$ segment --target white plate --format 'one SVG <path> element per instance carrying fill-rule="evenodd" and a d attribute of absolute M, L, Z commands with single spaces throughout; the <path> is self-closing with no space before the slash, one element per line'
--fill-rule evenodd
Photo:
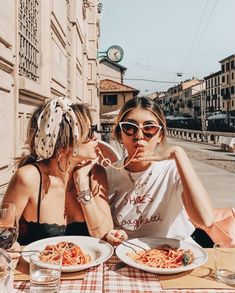
<path fill-rule="evenodd" d="M 42 250 L 48 245 L 56 244 L 61 241 L 71 242 L 81 247 L 82 251 L 86 254 L 89 254 L 91 257 L 91 261 L 87 263 L 82 265 L 78 265 L 64 266 L 62 268 L 62 272 L 74 272 L 79 271 L 93 267 L 98 265 L 104 262 L 112 256 L 114 251 L 113 246 L 108 243 L 102 240 L 96 238 L 85 236 L 63 236 L 59 237 L 54 237 L 48 238 L 33 242 L 25 247 L 22 251 L 37 250 Z M 22 255 L 25 261 L 29 263 L 29 254 L 25 252 Z"/>
<path fill-rule="evenodd" d="M 195 244 L 185 241 L 167 238 L 138 238 L 127 241 L 136 244 L 142 247 L 147 249 L 151 248 L 155 248 L 161 245 L 167 244 L 174 248 L 189 249 L 192 251 L 194 257 L 194 261 L 188 265 L 176 268 L 168 268 L 170 269 L 162 268 L 156 268 L 143 265 L 136 262 L 126 255 L 134 252 L 132 248 L 138 252 L 143 250 L 133 245 L 125 244 L 120 244 L 116 249 L 116 254 L 120 260 L 127 264 L 131 266 L 148 272 L 160 274 L 172 274 L 179 273 L 190 270 L 194 269 L 200 266 L 206 262 L 208 258 L 207 253 L 199 246 Z"/>

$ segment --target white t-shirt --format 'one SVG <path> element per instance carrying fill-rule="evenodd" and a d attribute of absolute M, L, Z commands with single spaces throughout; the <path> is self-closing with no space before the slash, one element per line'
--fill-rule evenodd
<path fill-rule="evenodd" d="M 118 170 L 108 167 L 107 172 L 109 187 L 109 195 L 111 210 L 115 228 L 125 230 L 130 238 L 143 237 L 162 237 L 182 239 L 188 238 L 194 232 L 194 227 L 190 222 L 184 208 L 181 196 L 183 189 L 176 165 L 174 160 L 164 160 L 166 161 L 155 162 L 146 170 L 141 172 L 131 173 L 131 177 L 135 180 L 135 185 L 131 180 L 128 171 L 124 169 Z M 122 166 L 124 161 L 118 161 L 115 166 Z"/>

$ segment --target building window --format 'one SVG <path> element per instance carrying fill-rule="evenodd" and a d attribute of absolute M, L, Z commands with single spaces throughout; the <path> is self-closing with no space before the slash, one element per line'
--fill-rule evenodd
<path fill-rule="evenodd" d="M 103 98 L 103 105 L 107 105 L 111 106 L 113 105 L 117 105 L 117 95 L 104 95 Z"/>
<path fill-rule="evenodd" d="M 222 83 L 226 82 L 225 81 L 225 76 L 223 74 L 222 79 Z"/>
<path fill-rule="evenodd" d="M 221 69 L 222 73 L 226 72 L 225 71 L 225 66 L 226 65 L 222 64 Z"/>
<path fill-rule="evenodd" d="M 20 0 L 19 9 L 19 44 L 20 48 L 19 49 L 19 73 L 24 76 L 36 82 L 39 77 L 39 33 L 39 0 Z"/>
<path fill-rule="evenodd" d="M 226 63 L 226 71 L 229 71 L 229 63 L 230 62 Z"/>
<path fill-rule="evenodd" d="M 234 86 L 231 86 L 231 94 L 234 94 Z"/>
<path fill-rule="evenodd" d="M 232 60 L 231 63 L 231 69 L 235 69 L 234 62 L 234 60 Z"/>

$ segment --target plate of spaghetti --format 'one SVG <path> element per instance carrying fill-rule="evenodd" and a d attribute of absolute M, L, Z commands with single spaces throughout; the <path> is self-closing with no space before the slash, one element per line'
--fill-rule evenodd
<path fill-rule="evenodd" d="M 44 262 L 52 263 L 56 256 L 58 252 L 62 255 L 62 272 L 72 272 L 79 271 L 93 267 L 102 263 L 112 256 L 114 250 L 112 246 L 108 243 L 102 240 L 93 237 L 83 236 L 60 236 L 58 237 L 53 237 L 39 240 L 30 244 L 25 247 L 22 251 L 25 251 L 22 256 L 26 262 L 29 262 L 29 253 L 27 251 L 40 251 L 39 259 Z"/>
<path fill-rule="evenodd" d="M 123 243 L 118 246 L 116 250 L 116 254 L 120 260 L 127 264 L 131 266 L 148 272 L 160 274 L 172 274 L 179 273 L 190 270 L 194 269 L 200 266 L 206 262 L 208 258 L 207 253 L 198 245 L 191 242 L 180 240 L 168 238 L 136 238 Z"/>

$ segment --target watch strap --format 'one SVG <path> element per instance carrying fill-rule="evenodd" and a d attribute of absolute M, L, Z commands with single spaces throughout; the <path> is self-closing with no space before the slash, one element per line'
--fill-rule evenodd
<path fill-rule="evenodd" d="M 79 203 L 87 203 L 91 200 L 92 196 L 92 194 L 91 189 L 87 189 L 82 191 L 81 191 L 77 193 L 77 198 L 76 198 Z"/>

